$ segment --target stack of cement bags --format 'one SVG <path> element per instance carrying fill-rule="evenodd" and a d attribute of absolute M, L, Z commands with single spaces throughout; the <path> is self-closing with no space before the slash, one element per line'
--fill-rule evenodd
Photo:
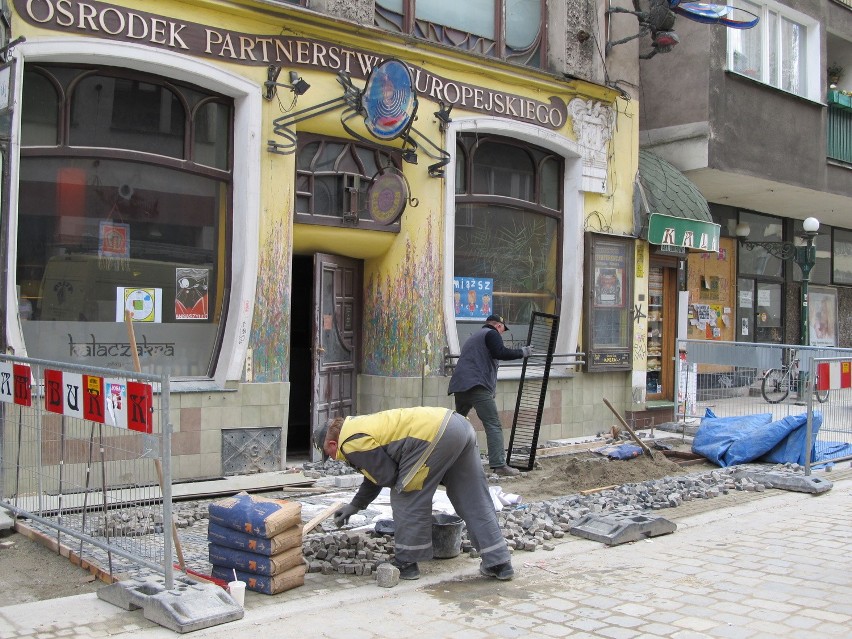
<path fill-rule="evenodd" d="M 233 581 L 235 572 L 239 580 L 246 582 L 248 589 L 267 594 L 276 594 L 304 584 L 305 566 L 302 553 L 301 503 L 270 499 L 242 492 L 234 496 L 213 502 L 208 506 L 209 516 L 208 538 L 209 546 L 209 559 L 212 565 L 212 576 L 227 581 Z"/>

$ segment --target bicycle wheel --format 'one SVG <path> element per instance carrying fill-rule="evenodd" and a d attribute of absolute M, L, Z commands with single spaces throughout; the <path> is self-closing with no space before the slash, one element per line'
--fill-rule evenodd
<path fill-rule="evenodd" d="M 769 403 L 778 403 L 786 399 L 790 392 L 789 375 L 784 371 L 780 369 L 771 369 L 765 373 L 761 386 L 761 392 L 764 399 Z"/>

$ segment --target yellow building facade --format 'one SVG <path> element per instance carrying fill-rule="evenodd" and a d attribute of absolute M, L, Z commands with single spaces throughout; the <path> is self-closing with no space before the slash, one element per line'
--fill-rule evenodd
<path fill-rule="evenodd" d="M 16 355 L 127 369 L 125 329 L 115 314 L 129 294 L 146 295 L 139 308 L 153 319 L 136 327 L 143 371 L 172 371 L 175 478 L 193 478 L 277 469 L 309 450 L 310 427 L 328 416 L 423 404 L 453 406 L 446 391 L 451 357 L 489 311 L 506 316 L 512 345 L 524 344 L 532 312 L 559 316 L 559 330 L 542 423 L 541 440 L 595 434 L 613 422 L 602 396 L 624 410 L 637 403 L 635 369 L 644 375 L 645 359 L 635 355 L 647 338 L 647 320 L 632 311 L 646 302 L 648 253 L 635 228 L 633 196 L 638 160 L 638 105 L 610 87 L 380 28 L 380 18 L 345 19 L 286 2 L 82 2 L 74 0 L 12 0 L 10 6 L 12 39 L 7 63 L 10 118 L 8 217 L 7 341 Z M 503 367 L 497 394 L 505 427 L 510 426 L 521 368 Z M 612 277 L 615 268 L 619 296 L 595 297 L 596 277 Z M 612 335 L 595 347 L 591 334 L 610 320 Z"/>

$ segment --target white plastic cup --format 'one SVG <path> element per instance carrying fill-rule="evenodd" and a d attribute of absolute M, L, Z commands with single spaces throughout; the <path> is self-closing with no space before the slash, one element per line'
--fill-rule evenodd
<path fill-rule="evenodd" d="M 228 589 L 231 596 L 240 607 L 244 607 L 245 594 L 246 586 L 246 582 L 242 581 L 232 581 L 228 583 Z"/>

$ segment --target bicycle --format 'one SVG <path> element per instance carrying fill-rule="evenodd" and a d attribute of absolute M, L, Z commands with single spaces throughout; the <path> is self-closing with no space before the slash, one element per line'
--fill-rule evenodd
<path fill-rule="evenodd" d="M 782 365 L 781 369 L 775 368 L 769 370 L 764 374 L 761 386 L 761 393 L 765 401 L 772 404 L 776 404 L 786 399 L 791 391 L 799 394 L 799 382 L 807 386 L 808 374 L 799 372 L 799 359 L 794 355 L 789 365 Z M 819 403 L 825 403 L 829 396 L 829 390 L 817 390 L 816 378 L 814 384 L 814 395 Z"/>

